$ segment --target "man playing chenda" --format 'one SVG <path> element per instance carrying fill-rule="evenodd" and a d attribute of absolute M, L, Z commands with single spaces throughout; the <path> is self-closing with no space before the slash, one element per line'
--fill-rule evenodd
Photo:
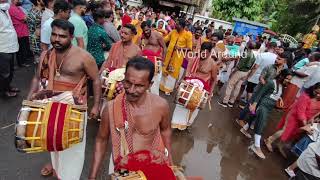
<path fill-rule="evenodd" d="M 48 98 L 54 94 L 64 94 L 71 92 L 69 96 L 64 98 L 69 100 L 63 103 L 82 105 L 86 105 L 87 98 L 86 93 L 87 88 L 86 83 L 88 77 L 93 80 L 94 94 L 94 104 L 90 114 L 92 118 L 96 118 L 99 112 L 99 105 L 101 93 L 100 82 L 98 75 L 98 69 L 94 59 L 89 53 L 82 49 L 71 44 L 73 38 L 74 26 L 66 20 L 57 19 L 52 22 L 51 45 L 52 43 L 53 48 L 43 52 L 40 58 L 39 71 L 33 79 L 30 91 L 28 96 L 28 100 L 38 100 Z M 84 137 L 82 142 L 71 147 L 63 151 L 51 153 L 52 165 L 47 165 L 41 170 L 41 174 L 44 176 L 55 174 L 58 179 L 69 180 L 76 180 L 80 179 L 81 174 L 84 162 L 86 138 L 86 118 L 85 116 L 84 129 Z"/>
<path fill-rule="evenodd" d="M 142 170 L 148 179 L 156 178 L 169 179 L 173 179 L 172 172 L 168 165 L 172 165 L 171 154 L 171 134 L 170 121 L 169 117 L 170 113 L 168 103 L 161 97 L 148 92 L 148 90 L 151 86 L 154 73 L 154 66 L 152 62 L 142 57 L 134 57 L 127 63 L 124 82 L 125 92 L 119 95 L 113 100 L 108 102 L 103 111 L 102 115 L 102 119 L 96 139 L 92 165 L 90 172 L 89 179 L 96 179 L 106 153 L 109 136 L 111 136 L 112 150 L 112 160 L 110 158 L 109 173 L 123 169 L 133 171 Z M 152 167 L 159 167 L 155 169 Z"/>

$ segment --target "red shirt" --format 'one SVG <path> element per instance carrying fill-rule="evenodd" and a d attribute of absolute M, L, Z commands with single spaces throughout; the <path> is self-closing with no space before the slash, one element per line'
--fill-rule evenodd
<path fill-rule="evenodd" d="M 27 37 L 29 36 L 29 32 L 27 24 L 25 20 L 26 20 L 26 16 L 22 9 L 19 7 L 12 4 L 11 5 L 9 11 L 9 13 L 11 17 L 13 25 L 16 31 L 18 37 Z"/>

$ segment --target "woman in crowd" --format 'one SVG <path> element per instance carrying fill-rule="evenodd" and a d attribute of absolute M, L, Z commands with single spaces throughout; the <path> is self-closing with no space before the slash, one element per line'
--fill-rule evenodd
<path fill-rule="evenodd" d="M 278 131 L 271 136 L 266 139 L 265 143 L 269 151 L 273 153 L 272 143 L 276 140 L 280 138 L 281 142 L 285 143 L 290 142 L 297 139 L 301 134 L 301 127 L 303 127 L 310 123 L 312 123 L 314 119 L 320 111 L 320 83 L 316 83 L 316 84 L 307 89 L 297 100 L 291 107 L 291 108 L 282 118 L 278 126 Z"/>

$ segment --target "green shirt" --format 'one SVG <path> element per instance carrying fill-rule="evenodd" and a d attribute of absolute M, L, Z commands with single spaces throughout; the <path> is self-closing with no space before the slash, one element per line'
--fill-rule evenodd
<path fill-rule="evenodd" d="M 84 20 L 78 14 L 74 13 L 73 13 L 71 17 L 69 18 L 69 22 L 71 22 L 74 26 L 74 39 L 72 40 L 72 44 L 76 46 L 78 46 L 78 44 L 76 38 L 83 38 L 84 42 L 85 49 L 87 48 L 88 40 L 88 29 Z"/>
<path fill-rule="evenodd" d="M 105 51 L 108 51 L 111 47 L 112 42 L 105 31 L 103 27 L 104 26 L 99 25 L 95 23 L 89 28 L 88 35 L 88 45 L 87 50 L 95 59 L 98 65 L 103 65 L 101 64 L 105 61 L 105 57 L 104 55 Z"/>
<path fill-rule="evenodd" d="M 255 60 L 255 56 L 254 56 L 252 51 L 248 51 L 247 57 L 243 58 L 241 58 L 237 66 L 238 70 L 244 72 L 248 72 L 252 67 L 255 62 L 256 58 Z"/>

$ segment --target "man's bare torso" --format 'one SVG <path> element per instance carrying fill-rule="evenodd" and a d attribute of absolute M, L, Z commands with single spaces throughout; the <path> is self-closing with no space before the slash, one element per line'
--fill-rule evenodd
<path fill-rule="evenodd" d="M 142 40 L 145 46 L 144 45 L 144 49 L 148 49 L 154 51 L 154 52 L 158 52 L 161 48 L 161 46 L 159 42 L 159 38 L 162 38 L 160 34 L 156 32 L 152 31 L 151 34 L 152 35 L 148 38 L 146 38 L 146 37 Z"/>
<path fill-rule="evenodd" d="M 164 117 L 164 107 L 166 107 L 166 103 L 165 100 L 158 96 L 149 93 L 144 104 L 138 107 L 134 107 L 128 104 L 128 109 L 129 107 L 131 114 L 128 113 L 129 119 L 129 125 L 132 129 L 132 139 L 133 151 L 136 152 L 142 150 L 151 150 L 154 144 L 156 137 L 159 136 L 160 128 L 160 124 Z M 156 101 L 158 103 L 152 103 Z"/>
<path fill-rule="evenodd" d="M 58 69 L 61 64 L 60 72 L 60 76 L 55 75 L 55 80 L 75 84 L 80 81 L 85 74 L 86 74 L 84 68 L 84 62 L 86 61 L 90 58 L 89 55 L 85 51 L 80 48 L 74 46 L 73 45 L 67 54 L 63 59 L 63 54 L 61 54 L 57 53 L 57 57 L 56 62 Z"/>

